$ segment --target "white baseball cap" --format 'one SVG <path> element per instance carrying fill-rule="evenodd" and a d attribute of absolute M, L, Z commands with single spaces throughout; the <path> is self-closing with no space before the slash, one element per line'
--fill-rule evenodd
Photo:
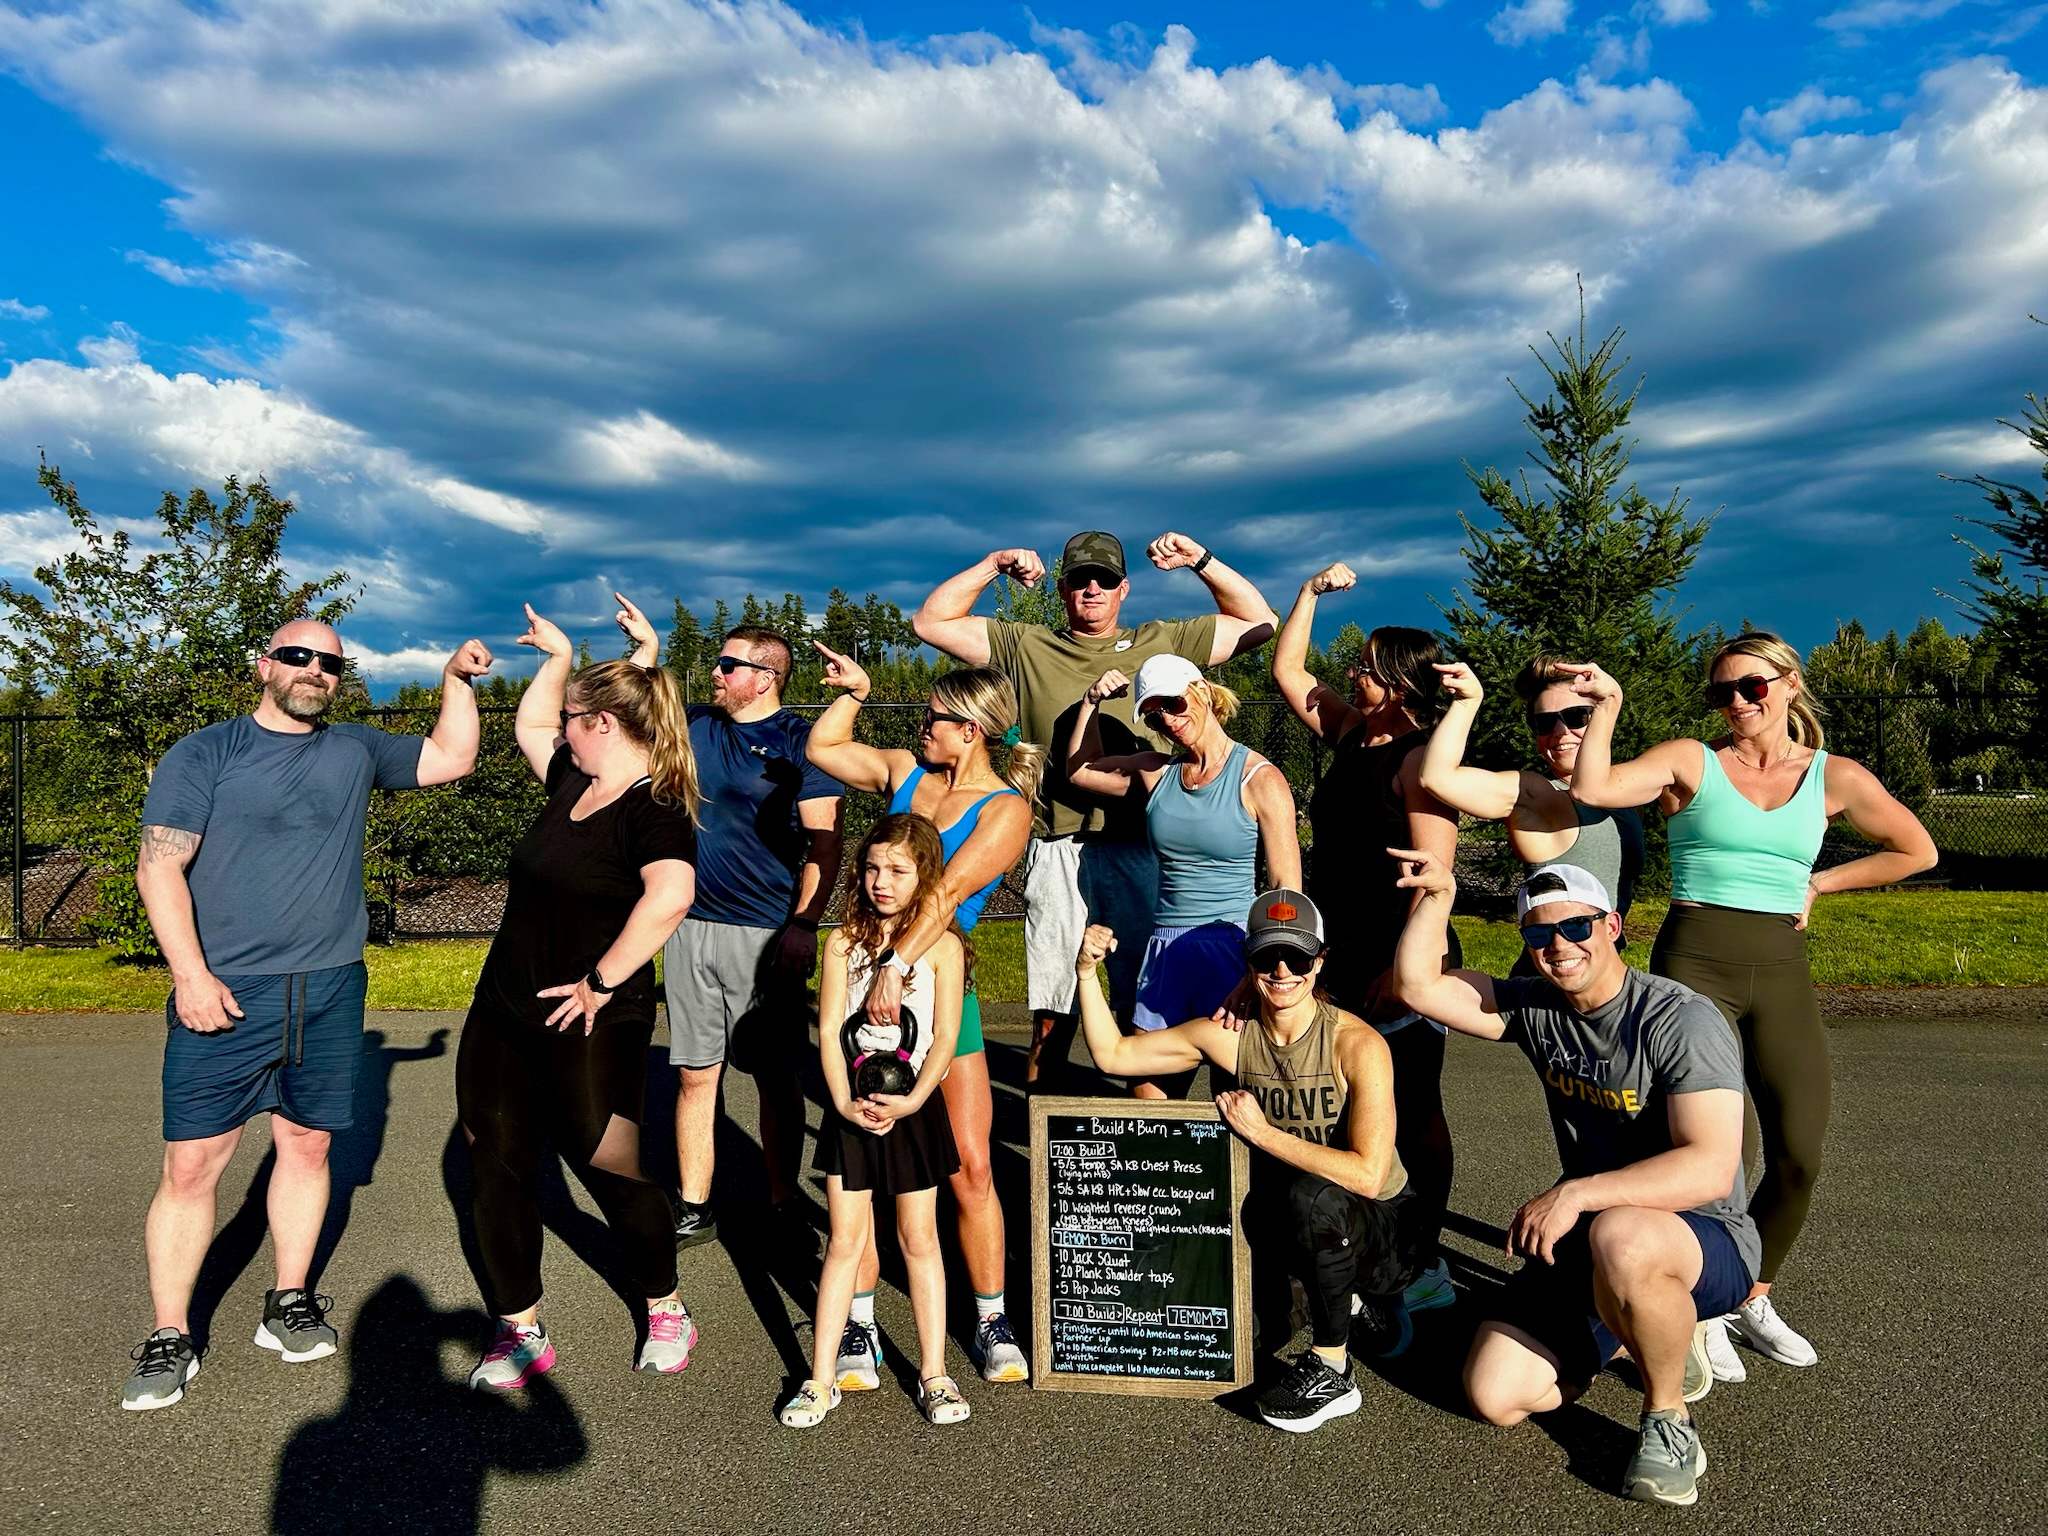
<path fill-rule="evenodd" d="M 1189 686 L 1202 680 L 1202 672 L 1194 663 L 1178 654 L 1158 654 L 1141 663 L 1132 684 L 1133 706 L 1142 711 L 1146 700 L 1184 696 Z"/>
<path fill-rule="evenodd" d="M 1589 871 L 1576 864 L 1552 863 L 1538 867 L 1518 886 L 1516 902 L 1518 924 L 1538 907 L 1551 904 L 1570 903 L 1588 905 L 1603 913 L 1614 909 L 1603 883 Z"/>

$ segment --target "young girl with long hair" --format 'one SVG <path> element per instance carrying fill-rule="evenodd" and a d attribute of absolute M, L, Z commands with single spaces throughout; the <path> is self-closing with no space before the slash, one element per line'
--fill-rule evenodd
<path fill-rule="evenodd" d="M 817 644 L 826 662 L 825 683 L 842 694 L 814 725 L 807 740 L 807 759 L 850 788 L 889 795 L 889 813 L 917 812 L 938 828 L 945 862 L 939 897 L 895 937 L 896 963 L 877 972 L 864 1007 L 876 1027 L 893 1026 L 907 972 L 951 926 L 971 933 L 984 904 L 1026 849 L 1045 750 L 1019 740 L 1017 696 L 1009 680 L 988 667 L 955 670 L 933 680 L 916 752 L 877 748 L 854 740 L 855 725 L 872 683 L 855 659 Z M 970 1351 L 985 1380 L 1024 1382 L 1029 1369 L 1006 1311 L 1004 1216 L 993 1185 L 991 1154 L 993 1100 L 977 997 L 970 982 L 965 988 L 956 1058 L 940 1087 L 961 1163 L 950 1179 L 964 1266 L 974 1293 L 977 1320 Z M 863 1258 L 836 1375 L 842 1391 L 879 1387 L 879 1358 L 873 1310 L 880 1260 L 871 1246 Z M 1000 772 L 991 750 L 1004 747 Z"/>
<path fill-rule="evenodd" d="M 825 1175 L 830 1234 L 818 1290 L 812 1374 L 779 1413 L 787 1427 L 812 1428 L 841 1400 L 837 1376 L 839 1349 L 864 1252 L 872 1240 L 877 1200 L 892 1198 L 919 1340 L 919 1407 L 935 1426 L 967 1419 L 970 1409 L 945 1367 L 945 1279 L 936 1226 L 937 1190 L 960 1166 L 941 1084 L 954 1059 L 970 952 L 957 928 L 950 928 L 910 967 L 894 1026 L 877 1027 L 863 1007 L 878 974 L 897 962 L 896 943 L 941 898 L 945 866 L 939 831 L 921 814 L 900 813 L 882 817 L 863 840 L 847 880 L 847 917 L 825 946 L 819 988 L 820 1057 L 832 1105 L 819 1138 L 816 1167 Z M 906 1091 L 891 1092 L 869 1083 L 862 1069 L 874 1058 L 894 1062 L 910 1082 Z"/>

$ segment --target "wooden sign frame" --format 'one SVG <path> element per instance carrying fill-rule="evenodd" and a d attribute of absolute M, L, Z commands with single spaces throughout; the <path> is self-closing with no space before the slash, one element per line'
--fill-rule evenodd
<path fill-rule="evenodd" d="M 1126 1119 L 1222 1122 L 1213 1103 L 1101 1097 L 1035 1097 L 1029 1103 L 1030 1129 L 1033 1387 L 1048 1390 L 1212 1399 L 1251 1384 L 1253 1370 L 1250 1254 L 1241 1216 L 1249 1185 L 1249 1152 L 1243 1140 L 1228 1131 L 1232 1260 L 1233 1378 L 1220 1381 L 1166 1377 L 1128 1377 L 1053 1370 L 1052 1347 L 1048 1117 L 1076 1115 Z"/>

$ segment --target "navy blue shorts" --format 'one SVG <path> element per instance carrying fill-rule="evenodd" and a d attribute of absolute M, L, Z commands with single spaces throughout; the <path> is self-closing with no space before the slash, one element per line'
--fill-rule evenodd
<path fill-rule="evenodd" d="M 301 1127 L 332 1132 L 352 1124 L 355 1078 L 362 1051 L 367 968 L 358 963 L 301 974 L 220 976 L 246 1015 L 218 1033 L 198 1033 L 178 1023 L 174 996 L 166 1004 L 168 1033 L 163 1068 L 163 1134 L 166 1141 L 201 1139 L 236 1129 L 261 1112 L 274 1111 Z"/>
<path fill-rule="evenodd" d="M 1622 1346 L 1594 1309 L 1592 1263 L 1588 1234 L 1595 1213 L 1587 1213 L 1554 1248 L 1555 1264 L 1531 1258 L 1509 1283 L 1499 1318 L 1532 1336 L 1559 1357 L 1561 1380 L 1585 1388 Z M 1713 1218 L 1688 1211 L 1676 1213 L 1693 1232 L 1700 1245 L 1703 1261 L 1700 1275 L 1692 1289 L 1696 1318 L 1705 1319 L 1732 1312 L 1747 1298 L 1753 1279 L 1727 1227 Z"/>

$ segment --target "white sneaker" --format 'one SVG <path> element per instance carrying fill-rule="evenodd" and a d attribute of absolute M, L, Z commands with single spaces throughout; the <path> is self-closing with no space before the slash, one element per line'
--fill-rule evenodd
<path fill-rule="evenodd" d="M 1727 1315 L 1725 1320 L 1736 1335 L 1757 1352 L 1777 1362 L 1796 1367 L 1808 1367 L 1817 1363 L 1817 1352 L 1812 1344 L 1788 1325 L 1777 1312 L 1767 1293 L 1748 1300 L 1735 1312 Z"/>
<path fill-rule="evenodd" d="M 1714 1380 L 1723 1383 L 1740 1383 L 1746 1381 L 1746 1369 L 1729 1336 L 1729 1326 L 1726 1318 L 1714 1318 L 1705 1322 L 1705 1350 L 1709 1369 Z"/>

